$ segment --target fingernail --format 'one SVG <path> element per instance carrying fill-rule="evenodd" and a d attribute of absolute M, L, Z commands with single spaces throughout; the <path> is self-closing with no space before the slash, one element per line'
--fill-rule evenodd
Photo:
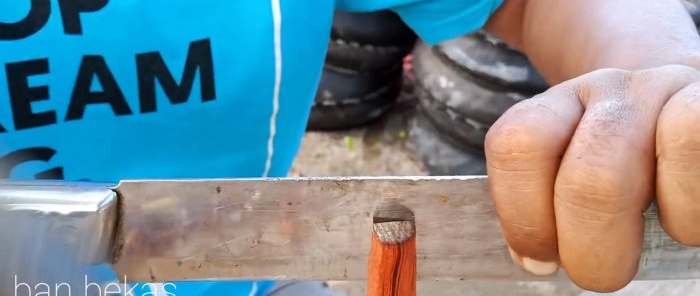
<path fill-rule="evenodd" d="M 509 253 L 513 262 L 519 266 L 522 267 L 522 260 L 520 256 L 512 249 L 509 247 L 508 246 Z"/>
<path fill-rule="evenodd" d="M 531 273 L 535 275 L 541 275 L 539 276 L 549 275 L 557 271 L 559 267 L 556 262 L 544 262 L 536 260 L 526 257 L 522 257 L 517 254 L 512 248 L 508 247 L 509 253 L 513 262 L 522 268 L 526 271 Z"/>
<path fill-rule="evenodd" d="M 541 276 L 548 275 L 552 274 L 558 270 L 558 264 L 554 262 L 543 262 L 539 261 L 529 258 L 522 258 L 521 264 L 522 268 L 531 273 L 535 275 L 539 275 Z"/>

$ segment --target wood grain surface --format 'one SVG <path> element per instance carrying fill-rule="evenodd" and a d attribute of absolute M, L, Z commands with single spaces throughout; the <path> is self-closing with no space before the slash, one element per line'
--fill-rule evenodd
<path fill-rule="evenodd" d="M 375 230 L 372 234 L 371 244 L 368 267 L 368 283 L 367 296 L 416 296 L 416 240 L 413 229 L 407 237 L 401 234 L 389 233 L 390 237 L 388 241 L 385 233 Z M 386 224 L 397 224 L 406 222 L 387 222 Z M 410 227 L 415 227 L 411 221 Z"/>

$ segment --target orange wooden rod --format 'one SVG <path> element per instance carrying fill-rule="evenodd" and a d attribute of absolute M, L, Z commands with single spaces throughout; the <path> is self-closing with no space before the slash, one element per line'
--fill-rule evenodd
<path fill-rule="evenodd" d="M 367 296 L 416 296 L 416 252 L 415 223 L 412 221 L 393 221 L 391 222 L 375 223 L 373 228 L 369 261 Z"/>

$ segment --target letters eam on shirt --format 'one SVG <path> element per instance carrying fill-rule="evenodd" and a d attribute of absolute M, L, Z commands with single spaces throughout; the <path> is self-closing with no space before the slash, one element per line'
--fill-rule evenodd
<path fill-rule="evenodd" d="M 50 74 L 49 59 L 45 58 L 6 63 L 4 66 L 11 109 L 13 130 L 9 130 L 0 120 L 0 133 L 35 128 L 55 124 L 60 120 L 69 121 L 82 119 L 87 107 L 92 104 L 108 104 L 116 116 L 132 115 L 136 112 L 143 114 L 157 111 L 156 96 L 157 83 L 162 88 L 171 104 L 185 103 L 190 98 L 197 73 L 199 73 L 200 96 L 202 103 L 216 99 L 216 89 L 214 75 L 214 64 L 210 39 L 191 41 L 187 54 L 184 71 L 177 82 L 159 52 L 147 52 L 136 54 L 134 60 L 137 70 L 132 77 L 138 82 L 139 106 L 129 106 L 121 89 L 103 56 L 97 55 L 84 55 L 79 66 L 66 114 L 59 114 L 54 110 L 34 111 L 31 105 L 35 102 L 50 99 L 49 94 L 50 85 L 30 86 L 29 82 L 32 76 Z M 32 0 L 29 12 L 26 17 L 15 23 L 0 23 L 0 42 L 27 38 L 41 30 L 48 22 L 51 10 L 50 0 Z M 98 11 L 107 5 L 108 0 L 83 1 L 77 0 L 59 0 L 59 6 L 65 35 L 82 35 L 81 14 Z M 12 168 L 30 161 L 50 162 L 57 151 L 50 147 L 31 147 L 17 150 L 0 157 L 0 178 L 6 179 L 11 177 Z M 64 179 L 63 168 L 55 167 L 35 174 L 36 179 Z M 103 89 L 96 91 L 91 89 L 95 78 Z"/>
<path fill-rule="evenodd" d="M 6 64 L 5 67 L 12 113 L 12 122 L 16 131 L 56 124 L 58 120 L 81 120 L 89 104 L 108 104 L 116 116 L 132 115 L 136 112 L 143 114 L 157 111 L 156 98 L 156 82 L 160 84 L 171 104 L 186 103 L 191 94 L 198 70 L 202 103 L 216 99 L 216 91 L 211 50 L 209 40 L 200 40 L 190 44 L 184 72 L 179 84 L 175 79 L 158 52 L 150 52 L 136 55 L 135 59 L 138 70 L 134 77 L 138 81 L 139 91 L 139 108 L 132 108 L 127 102 L 120 88 L 103 57 L 98 55 L 84 56 L 80 64 L 67 112 L 63 117 L 54 110 L 35 112 L 32 108 L 33 102 L 49 99 L 49 86 L 31 86 L 27 83 L 32 75 L 49 74 L 49 59 L 40 59 Z M 34 147 L 15 151 L 0 158 L 0 178 L 9 178 L 13 167 L 27 161 L 49 161 L 56 151 L 49 147 Z M 37 179 L 60 179 L 64 177 L 60 168 L 56 168 L 36 174 Z M 97 79 L 102 87 L 102 91 L 92 91 L 91 87 L 93 79 Z M 0 133 L 5 133 L 9 131 L 0 123 Z"/>
<path fill-rule="evenodd" d="M 175 0 L 123 1 L 99 0 L 12 0 L 0 3 L 0 105 L 0 177 L 110 181 L 126 178 L 189 178 L 285 176 L 301 143 L 323 65 L 334 9 L 357 11 L 395 9 L 426 42 L 435 43 L 479 28 L 503 0 L 435 0 L 237 1 L 201 0 L 196 2 Z"/>

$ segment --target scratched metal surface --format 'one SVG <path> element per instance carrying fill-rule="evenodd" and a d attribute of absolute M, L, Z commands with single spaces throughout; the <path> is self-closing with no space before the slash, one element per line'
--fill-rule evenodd
<path fill-rule="evenodd" d="M 119 239 L 123 246 L 115 266 L 119 274 L 138 281 L 271 278 L 290 279 L 365 280 L 372 221 L 370 214 L 379 200 L 394 199 L 414 211 L 417 225 L 418 280 L 545 280 L 545 278 L 532 278 L 514 266 L 509 259 L 490 200 L 486 177 L 375 177 L 371 178 L 347 177 L 342 179 L 315 178 L 245 181 L 208 180 L 174 181 L 128 181 L 120 184 L 118 190 L 122 200 L 123 227 Z M 663 233 L 653 211 L 648 214 L 645 253 L 641 259 L 639 279 L 683 279 L 700 278 L 700 250 L 678 245 Z M 566 278 L 560 274 L 547 280 L 560 280 Z"/>
<path fill-rule="evenodd" d="M 698 295 L 700 290 L 700 280 L 671 280 L 669 281 L 634 281 L 624 288 L 618 291 L 610 293 L 598 293 L 585 291 L 568 282 L 450 282 L 419 282 L 417 288 L 417 295 L 462 296 L 681 296 Z M 367 295 L 364 282 L 331 282 L 330 285 L 336 290 L 347 296 L 363 296 Z"/>
<path fill-rule="evenodd" d="M 569 282 L 522 282 L 486 281 L 482 282 L 476 281 L 423 281 L 417 283 L 417 295 L 452 296 L 595 296 L 599 296 L 599 294 L 581 294 L 582 290 Z M 329 285 L 335 290 L 341 292 L 345 296 L 367 296 L 366 284 L 358 281 L 330 282 Z M 626 296 L 644 296 L 669 295 L 667 294 L 647 294 L 641 295 L 633 294 L 623 295 Z"/>

